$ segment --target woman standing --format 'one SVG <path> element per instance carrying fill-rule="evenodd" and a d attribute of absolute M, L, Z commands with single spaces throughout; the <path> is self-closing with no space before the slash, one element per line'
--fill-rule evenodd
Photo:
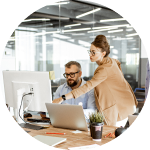
<path fill-rule="evenodd" d="M 135 112 L 137 104 L 138 104 L 134 94 L 130 86 L 126 80 L 125 79 L 121 70 L 120 62 L 119 61 L 109 57 L 108 56 L 110 52 L 110 47 L 105 36 L 103 35 L 97 35 L 95 39 L 91 44 L 90 50 L 89 53 L 91 62 L 96 62 L 98 65 L 97 69 L 95 70 L 94 75 L 91 80 L 87 81 L 84 85 L 78 88 L 73 90 L 69 93 L 64 96 L 54 100 L 53 103 L 61 103 L 63 100 L 72 98 L 76 98 L 83 94 L 84 94 L 94 88 L 95 99 L 96 105 L 99 111 L 103 113 L 105 117 L 105 124 L 110 125 L 116 125 L 116 122 L 124 119 L 128 117 L 129 114 L 133 114 Z"/>

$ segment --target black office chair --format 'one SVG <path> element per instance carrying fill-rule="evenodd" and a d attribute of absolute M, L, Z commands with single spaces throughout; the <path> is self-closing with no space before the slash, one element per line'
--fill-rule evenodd
<path fill-rule="evenodd" d="M 136 82 L 135 79 L 134 79 L 132 74 L 124 74 L 124 78 L 125 78 L 132 88 L 134 90 L 136 86 Z"/>

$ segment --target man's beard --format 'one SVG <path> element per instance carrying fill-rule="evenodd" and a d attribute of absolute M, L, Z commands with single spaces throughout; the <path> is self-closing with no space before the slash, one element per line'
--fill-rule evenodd
<path fill-rule="evenodd" d="M 76 86 L 78 84 L 78 81 L 73 80 L 74 82 L 72 83 L 69 82 L 70 81 L 70 79 L 69 80 L 67 80 L 67 84 L 68 84 L 68 86 L 73 87 Z M 71 79 L 72 80 L 72 79 Z"/>

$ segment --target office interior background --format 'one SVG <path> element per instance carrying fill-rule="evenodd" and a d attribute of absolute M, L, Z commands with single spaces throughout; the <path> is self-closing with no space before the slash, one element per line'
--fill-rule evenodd
<path fill-rule="evenodd" d="M 97 35 L 102 34 L 106 36 L 109 42 L 111 52 L 109 56 L 113 58 L 118 59 L 121 63 L 122 70 L 125 77 L 131 86 L 133 90 L 138 87 L 145 86 L 146 66 L 147 60 L 148 58 L 145 50 L 141 40 L 138 34 L 132 25 L 124 18 L 119 14 L 110 8 L 91 2 L 70 0 L 68 1 L 59 2 L 53 5 L 48 5 L 37 10 L 36 10 L 21 22 L 11 35 L 6 45 L 3 56 L 1 70 L 14 70 L 41 71 L 55 71 L 55 80 L 51 80 L 52 88 L 53 96 L 58 86 L 62 84 L 66 81 L 62 74 L 66 71 L 64 66 L 67 62 L 72 60 L 77 61 L 81 64 L 82 70 L 82 77 L 86 80 L 90 80 L 93 75 L 96 68 L 98 64 L 90 62 L 89 55 L 87 52 L 90 48 L 91 43 Z M 116 19 L 118 18 L 121 20 L 106 20 L 109 19 Z M 86 13 L 91 12 L 86 15 L 81 15 Z"/>

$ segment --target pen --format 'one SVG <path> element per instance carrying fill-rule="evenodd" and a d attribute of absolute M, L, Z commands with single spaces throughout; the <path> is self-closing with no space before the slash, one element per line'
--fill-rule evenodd
<path fill-rule="evenodd" d="M 108 133 L 104 138 L 108 137 L 111 133 Z"/>
<path fill-rule="evenodd" d="M 47 134 L 58 134 L 65 135 L 67 133 L 54 133 L 44 132 Z"/>

